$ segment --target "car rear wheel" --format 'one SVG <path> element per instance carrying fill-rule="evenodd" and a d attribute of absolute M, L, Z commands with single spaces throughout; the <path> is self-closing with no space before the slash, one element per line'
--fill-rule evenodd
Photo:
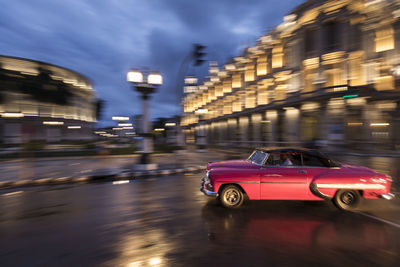
<path fill-rule="evenodd" d="M 229 186 L 224 187 L 220 195 L 220 199 L 221 203 L 224 207 L 233 209 L 238 208 L 243 204 L 244 199 L 244 195 L 242 191 L 237 186 L 233 185 L 229 185 Z"/>
<path fill-rule="evenodd" d="M 340 209 L 345 210 L 353 210 L 358 207 L 359 204 L 361 199 L 361 196 L 359 192 L 354 190 L 338 190 L 335 195 L 333 201 L 336 206 Z"/>

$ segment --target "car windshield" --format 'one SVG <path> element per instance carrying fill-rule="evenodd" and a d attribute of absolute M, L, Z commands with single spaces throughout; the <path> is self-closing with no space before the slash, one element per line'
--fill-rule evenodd
<path fill-rule="evenodd" d="M 255 150 L 250 156 L 248 159 L 251 163 L 253 163 L 257 165 L 261 165 L 263 164 L 265 160 L 268 155 L 268 153 L 259 150 Z"/>

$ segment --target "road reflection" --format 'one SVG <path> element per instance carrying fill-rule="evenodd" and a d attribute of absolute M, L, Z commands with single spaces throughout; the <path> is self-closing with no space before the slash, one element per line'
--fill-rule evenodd
<path fill-rule="evenodd" d="M 334 260 L 335 264 L 353 264 L 352 255 L 364 255 L 365 263 L 383 265 L 391 265 L 399 260 L 399 248 L 394 240 L 393 231 L 390 227 L 374 220 L 367 220 L 357 214 L 340 211 L 330 207 L 325 203 L 309 203 L 293 201 L 259 201 L 251 203 L 239 210 L 228 210 L 221 207 L 214 201 L 210 201 L 202 208 L 202 216 L 207 226 L 209 242 L 220 246 L 226 244 L 237 244 L 237 249 L 245 245 L 255 250 L 259 250 L 289 255 L 301 255 L 307 257 L 313 257 L 315 261 L 330 259 Z"/>

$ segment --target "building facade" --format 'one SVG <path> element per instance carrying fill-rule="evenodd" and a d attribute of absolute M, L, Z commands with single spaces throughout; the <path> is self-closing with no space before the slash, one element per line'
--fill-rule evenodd
<path fill-rule="evenodd" d="M 82 75 L 68 69 L 37 61 L 0 55 L 0 143 L 20 143 L 34 141 L 56 142 L 66 140 L 85 140 L 93 138 L 93 125 L 96 120 L 96 108 L 97 98 L 90 81 Z"/>
<path fill-rule="evenodd" d="M 286 16 L 281 24 L 260 38 L 255 46 L 247 48 L 243 53 L 212 73 L 204 83 L 198 86 L 198 90 L 188 95 L 183 99 L 184 113 L 182 124 L 185 128 L 186 139 L 190 141 L 205 136 L 207 144 L 270 145 L 284 144 L 297 145 L 316 139 L 325 140 L 327 144 L 335 146 L 364 146 L 368 143 L 392 149 L 399 146 L 400 82 L 400 0 L 337 0 L 331 1 L 309 0 L 299 6 Z"/>

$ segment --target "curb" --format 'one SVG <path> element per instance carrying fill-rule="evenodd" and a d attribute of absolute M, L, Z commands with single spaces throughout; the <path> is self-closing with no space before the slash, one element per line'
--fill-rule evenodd
<path fill-rule="evenodd" d="M 85 183 L 105 181 L 113 181 L 128 180 L 132 180 L 140 178 L 153 177 L 166 176 L 174 174 L 186 173 L 197 172 L 205 169 L 204 165 L 200 165 L 181 169 L 159 170 L 154 170 L 146 172 L 141 171 L 125 172 L 121 172 L 121 173 L 102 176 L 100 175 L 93 176 L 73 177 L 45 178 L 38 179 L 32 180 L 28 180 L 8 181 L 0 182 L 0 189 L 7 189 L 23 187 L 39 186 L 48 185 L 72 184 L 79 183 Z"/>

